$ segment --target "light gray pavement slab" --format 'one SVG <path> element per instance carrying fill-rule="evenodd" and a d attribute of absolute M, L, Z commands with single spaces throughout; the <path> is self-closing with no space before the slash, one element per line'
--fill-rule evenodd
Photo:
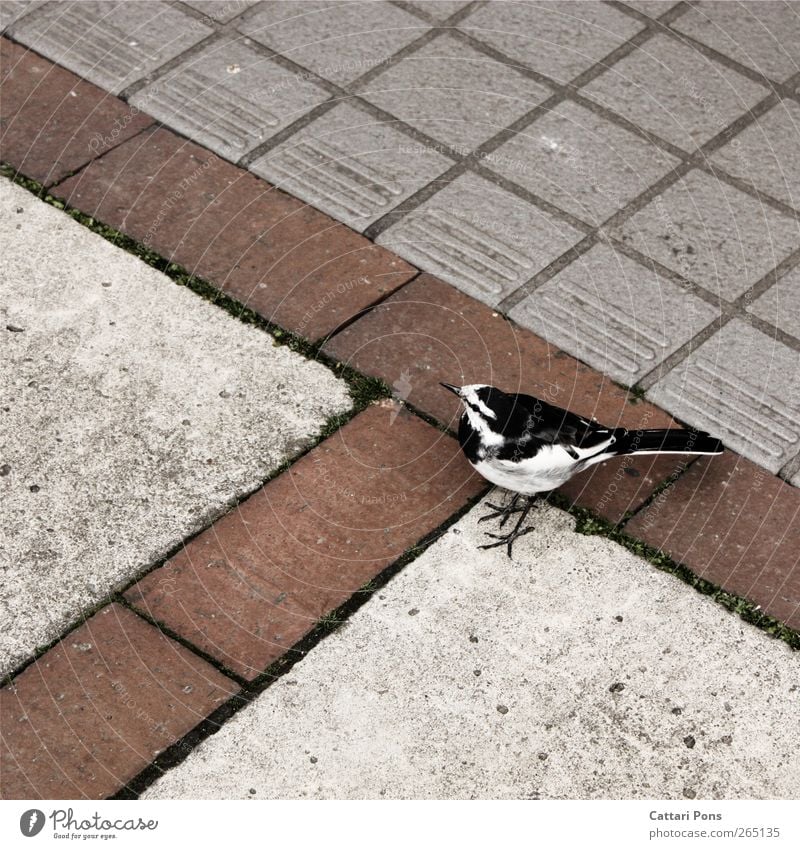
<path fill-rule="evenodd" d="M 258 10 L 239 26 L 239 30 L 291 60 L 332 82 L 346 84 L 388 60 L 392 55 L 426 32 L 430 26 L 418 17 L 383 0 L 372 2 L 319 2 L 287 3 L 280 0 L 269 0 L 260 4 Z"/>
<path fill-rule="evenodd" d="M 247 45 L 241 37 L 225 36 L 188 58 L 172 71 L 135 95 L 131 102 L 155 117 L 228 159 L 235 161 L 328 98 L 326 90 L 312 81 L 290 72 Z"/>
<path fill-rule="evenodd" d="M 788 272 L 748 307 L 748 311 L 776 326 L 800 341 L 800 263 Z"/>
<path fill-rule="evenodd" d="M 691 47 L 664 35 L 656 35 L 639 49 L 622 59 L 584 87 L 583 93 L 643 128 L 690 153 L 726 128 L 732 121 L 745 113 L 769 93 L 766 88 L 733 70 L 712 61 Z"/>
<path fill-rule="evenodd" d="M 800 246 L 800 226 L 796 218 L 766 205 L 759 200 L 704 172 L 692 170 L 642 209 L 611 232 L 647 256 L 700 285 L 713 294 L 729 300 L 737 298 Z"/>
<path fill-rule="evenodd" d="M 250 170 L 359 231 L 389 212 L 402 201 L 437 178 L 453 164 L 453 160 L 434 149 L 418 142 L 396 129 L 392 122 L 383 121 L 362 109 L 343 103 L 320 116 L 280 145 L 252 163 Z"/>
<path fill-rule="evenodd" d="M 197 43 L 214 31 L 210 27 L 176 7 L 157 0 L 142 0 L 142 2 L 100 2 L 52 3 L 9 29 L 16 40 L 115 94 Z"/>
<path fill-rule="evenodd" d="M 634 9 L 653 18 L 659 17 L 676 5 L 675 0 L 626 0 L 625 5 Z"/>
<path fill-rule="evenodd" d="M 28 12 L 43 4 L 44 0 L 4 0 L 0 4 L 0 32 L 4 30 L 11 25 Z"/>
<path fill-rule="evenodd" d="M 566 83 L 598 62 L 642 29 L 644 24 L 605 4 L 592 2 L 580 3 L 561 0 L 552 0 L 548 2 L 507 2 L 483 4 L 459 23 L 459 28 L 495 48 L 516 61 L 561 83 Z"/>
<path fill-rule="evenodd" d="M 445 32 L 366 83 L 359 91 L 363 97 L 415 128 L 463 153 L 468 152 L 547 99 L 552 93 L 548 88 L 519 73 L 513 66 L 490 57 L 451 35 Z"/>
<path fill-rule="evenodd" d="M 713 433 L 731 448 L 775 473 L 800 451 L 800 353 L 736 317 L 722 328 L 651 388 L 647 396 L 690 424 Z"/>
<path fill-rule="evenodd" d="M 521 324 L 625 385 L 632 385 L 655 368 L 670 354 L 687 342 L 719 315 L 719 310 L 610 247 L 601 243 L 589 250 L 512 309 L 510 315 Z"/>
<path fill-rule="evenodd" d="M 570 516 L 548 505 L 535 510 L 535 531 L 516 542 L 513 561 L 500 549 L 477 551 L 487 525 L 478 525 L 479 505 L 406 568 L 334 633 L 143 794 L 146 799 L 201 798 L 709 798 L 796 799 L 800 788 L 798 709 L 800 685 L 796 653 L 616 544 L 602 538 L 575 534 Z"/>
<path fill-rule="evenodd" d="M 712 164 L 720 167 L 729 173 L 744 180 L 763 192 L 800 210 L 800 157 L 797 152 L 800 147 L 800 103 L 785 98 L 724 146 L 711 157 Z"/>
<path fill-rule="evenodd" d="M 469 4 L 470 0 L 414 0 L 406 5 L 422 11 L 439 23 L 454 14 Z"/>
<path fill-rule="evenodd" d="M 3 576 L 0 598 L 0 672 L 7 672 L 40 645 L 57 636 L 87 608 L 159 560 L 188 535 L 203 528 L 309 442 L 327 418 L 351 406 L 347 387 L 325 368 L 273 343 L 272 336 L 238 321 L 7 180 L 0 181 L 0 238 L 4 247 L 0 297 L 0 468 L 0 564 Z"/>
<path fill-rule="evenodd" d="M 476 298 L 494 306 L 579 240 L 582 234 L 550 213 L 533 206 L 478 176 L 468 172 L 462 175 L 379 236 L 377 241 L 419 267 L 436 274 Z"/>
<path fill-rule="evenodd" d="M 644 190 L 670 171 L 680 161 L 653 144 L 573 102 L 564 101 L 481 160 L 492 170 L 594 226 L 599 225 Z"/>
<path fill-rule="evenodd" d="M 673 28 L 695 38 L 771 79 L 781 82 L 800 70 L 800 5 L 794 0 L 779 0 L 775 2 L 720 2 L 716 0 L 700 0 L 694 7 L 673 24 Z"/>
<path fill-rule="evenodd" d="M 185 0 L 187 5 L 197 10 L 202 12 L 214 21 L 218 23 L 225 23 L 237 16 L 241 14 L 254 5 L 257 0 Z"/>

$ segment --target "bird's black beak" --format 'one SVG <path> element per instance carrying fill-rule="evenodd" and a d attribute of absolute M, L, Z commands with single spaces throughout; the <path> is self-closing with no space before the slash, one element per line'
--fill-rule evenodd
<path fill-rule="evenodd" d="M 440 382 L 441 386 L 454 394 L 460 397 L 461 396 L 461 392 L 460 388 L 444 382 Z"/>

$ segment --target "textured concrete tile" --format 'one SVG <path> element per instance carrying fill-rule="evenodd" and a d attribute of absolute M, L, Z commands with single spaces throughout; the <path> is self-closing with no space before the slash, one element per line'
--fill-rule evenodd
<path fill-rule="evenodd" d="M 763 612 L 800 629 L 800 547 L 796 538 L 800 519 L 800 491 L 731 451 L 727 451 L 721 457 L 702 457 L 683 475 L 626 525 L 625 531 L 668 553 L 700 576 L 729 591 L 758 603 Z"/>
<path fill-rule="evenodd" d="M 233 36 L 225 36 L 197 54 L 187 59 L 171 72 L 134 96 L 132 102 L 173 128 L 234 162 L 326 99 L 328 95 L 324 89 L 311 81 L 290 75 L 277 64 Z"/>
<path fill-rule="evenodd" d="M 748 307 L 749 311 L 776 326 L 800 340 L 800 264 L 786 274 Z"/>
<path fill-rule="evenodd" d="M 633 8 L 651 17 L 656 18 L 663 14 L 671 8 L 677 5 L 675 0 L 626 0 L 625 5 Z"/>
<path fill-rule="evenodd" d="M 673 168 L 678 160 L 650 143 L 569 100 L 560 104 L 482 160 L 488 167 L 588 223 L 598 225 Z"/>
<path fill-rule="evenodd" d="M 687 175 L 614 230 L 614 234 L 646 255 L 723 298 L 731 300 L 738 297 L 800 245 L 800 227 L 794 218 L 764 205 L 758 200 L 701 171 L 690 171 Z"/>
<path fill-rule="evenodd" d="M 365 98 L 414 127 L 463 153 L 467 152 L 495 134 L 550 96 L 550 91 L 516 71 L 512 65 L 500 62 L 445 33 L 371 80 L 361 92 Z"/>
<path fill-rule="evenodd" d="M 645 27 L 641 22 L 601 3 L 554 2 L 509 2 L 484 4 L 459 23 L 459 28 L 500 50 L 506 55 L 525 65 L 562 83 L 569 81 L 585 71 Z"/>
<path fill-rule="evenodd" d="M 340 104 L 291 136 L 288 140 L 253 163 L 251 170 L 286 191 L 302 199 L 359 231 L 387 213 L 405 199 L 433 180 L 452 165 L 452 160 L 435 150 L 418 143 L 395 128 L 392 123 L 379 120 L 369 113 L 346 104 Z"/>
<path fill-rule="evenodd" d="M 648 397 L 691 425 L 710 431 L 735 450 L 773 472 L 777 472 L 800 449 L 800 354 L 738 319 L 733 319 L 648 391 Z"/>
<path fill-rule="evenodd" d="M 657 35 L 585 86 L 582 91 L 597 101 L 658 136 L 688 151 L 693 151 L 716 135 L 765 96 L 767 89 L 724 66 L 708 59 L 697 51 L 666 36 Z"/>
<path fill-rule="evenodd" d="M 377 241 L 425 270 L 435 273 L 469 294 L 494 306 L 579 240 L 582 234 L 574 228 L 472 173 L 465 173 L 382 234 Z"/>
<path fill-rule="evenodd" d="M 237 685 L 183 646 L 171 640 L 129 610 L 115 603 L 102 609 L 32 664 L 7 687 L 0 690 L 1 742 L 4 799 L 102 799 L 122 788 L 168 746 L 176 741 L 239 690 Z"/>
<path fill-rule="evenodd" d="M 0 41 L 0 65 L 3 69 L 0 84 L 0 146 L 3 160 L 24 174 L 46 185 L 59 181 L 91 160 L 135 135 L 153 122 L 152 118 L 91 84 L 3 37 Z"/>
<path fill-rule="evenodd" d="M 102 2 L 54 3 L 10 29 L 14 38 L 38 52 L 115 94 L 198 42 L 211 33 L 211 29 L 185 12 L 164 2 L 145 0 L 141 2 Z"/>
<path fill-rule="evenodd" d="M 125 594 L 128 600 L 244 677 L 252 679 L 310 631 L 323 616 L 340 605 L 411 547 L 481 492 L 485 484 L 462 457 L 458 443 L 390 401 L 369 408 L 187 546 L 163 567 L 150 573 Z"/>
<path fill-rule="evenodd" d="M 0 384 L 3 388 L 0 443 L 0 522 L 6 535 L 0 558 L 5 577 L 0 595 L 0 671 L 6 671 L 58 634 L 87 608 L 158 560 L 186 536 L 201 529 L 307 443 L 329 416 L 347 410 L 351 402 L 345 385 L 323 367 L 275 345 L 269 335 L 241 323 L 20 188 L 3 180 L 0 222 L 5 273 L 0 284 Z"/>
<path fill-rule="evenodd" d="M 632 428 L 676 426 L 667 414 L 648 403 L 635 400 L 607 376 L 592 369 L 447 284 L 424 273 L 326 343 L 323 352 L 364 372 L 384 379 L 398 396 L 455 430 L 462 410 L 457 400 L 439 386 L 440 381 L 463 384 L 484 382 L 511 391 L 522 391 L 610 425 Z M 642 504 L 657 486 L 678 470 L 683 458 L 648 456 L 611 461 L 577 476 L 559 492 L 615 523 Z"/>
<path fill-rule="evenodd" d="M 430 26 L 416 16 L 387 2 L 321 2 L 317 0 L 297 4 L 270 0 L 259 4 L 259 10 L 239 26 L 239 30 L 296 63 L 337 84 L 346 84 L 386 61 L 396 52 L 426 32 Z"/>
<path fill-rule="evenodd" d="M 800 157 L 796 154 L 800 144 L 800 105 L 789 99 L 783 100 L 749 126 L 711 157 L 712 164 L 719 166 L 728 172 L 750 183 L 762 191 L 795 207 L 800 209 Z"/>
<path fill-rule="evenodd" d="M 0 32 L 1 32 L 18 20 L 23 15 L 33 10 L 39 6 L 43 5 L 44 0 L 30 0 L 30 3 L 23 0 L 4 0 L 0 5 Z"/>
<path fill-rule="evenodd" d="M 331 636 L 143 794 L 146 799 L 197 798 L 512 798 L 637 799 L 797 798 L 800 784 L 793 756 L 800 743 L 797 721 L 797 656 L 786 644 L 770 638 L 684 584 L 606 539 L 575 534 L 570 516 L 545 506 L 532 518 L 537 530 L 518 541 L 513 562 L 501 550 L 478 551 L 486 525 L 476 522 L 484 507 L 473 510 L 351 617 L 346 627 Z"/>
<path fill-rule="evenodd" d="M 197 10 L 202 12 L 216 22 L 223 23 L 230 21 L 234 17 L 242 13 L 254 5 L 257 0 L 186 0 L 186 4 Z"/>
<path fill-rule="evenodd" d="M 800 70 L 800 16 L 796 2 L 742 2 L 732 3 L 703 0 L 674 22 L 672 27 L 691 36 L 772 79 L 782 81 Z"/>
<path fill-rule="evenodd" d="M 468 4 L 469 0 L 412 0 L 408 5 L 423 11 L 438 22 L 442 21 L 454 14 Z"/>
<path fill-rule="evenodd" d="M 266 318 L 309 339 L 319 339 L 414 276 L 417 271 L 394 254 L 379 247 L 330 218 L 206 150 L 162 128 L 146 132 L 97 161 L 53 190 L 75 207 L 122 231 L 226 292 Z"/>
<path fill-rule="evenodd" d="M 511 310 L 511 317 L 541 336 L 625 385 L 632 385 L 659 365 L 670 354 L 687 342 L 719 314 L 718 310 L 642 265 L 604 245 L 596 245 Z"/>

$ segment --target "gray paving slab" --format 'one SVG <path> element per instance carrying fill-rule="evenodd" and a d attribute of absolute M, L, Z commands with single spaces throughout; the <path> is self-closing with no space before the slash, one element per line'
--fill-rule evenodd
<path fill-rule="evenodd" d="M 393 250 L 418 267 L 431 272 L 485 303 L 494 306 L 579 240 L 583 234 L 549 213 L 531 205 L 508 192 L 471 173 L 465 173 L 380 235 L 377 242 Z"/>
<path fill-rule="evenodd" d="M 551 93 L 547 88 L 522 75 L 510 65 L 497 61 L 446 32 L 381 73 L 363 87 L 362 96 L 405 122 L 462 153 L 467 152 L 495 134 L 548 98 Z"/>
<path fill-rule="evenodd" d="M 471 0 L 414 0 L 416 1 L 407 3 L 408 6 L 413 7 L 422 11 L 438 22 L 442 21 L 454 14 L 467 5 Z"/>
<path fill-rule="evenodd" d="M 790 2 L 750 2 L 743 0 L 735 3 L 701 0 L 693 8 L 674 22 L 673 28 L 691 36 L 770 78 L 780 82 L 800 71 L 800 5 L 794 0 Z"/>
<path fill-rule="evenodd" d="M 800 105 L 792 100 L 787 99 L 780 102 L 734 138 L 711 157 L 711 162 L 756 187 L 766 194 L 783 201 L 796 209 L 800 209 L 800 156 L 796 153 L 800 147 Z"/>
<path fill-rule="evenodd" d="M 626 0 L 625 5 L 633 8 L 653 18 L 657 18 L 676 5 L 675 0 Z"/>
<path fill-rule="evenodd" d="M 713 433 L 729 447 L 774 473 L 796 455 L 800 446 L 800 354 L 737 317 L 727 324 L 659 381 L 648 392 L 648 398 L 690 424 Z"/>
<path fill-rule="evenodd" d="M 657 35 L 585 86 L 582 92 L 645 129 L 687 151 L 693 151 L 723 130 L 734 120 L 745 113 L 768 93 L 766 88 L 717 62 L 711 60 L 692 48 L 664 35 Z"/>
<path fill-rule="evenodd" d="M 46 0 L 4 0 L 0 4 L 0 32 L 1 32 L 18 20 L 23 15 L 39 6 L 43 5 Z"/>
<path fill-rule="evenodd" d="M 246 11 L 255 4 L 258 0 L 185 0 L 186 5 L 204 13 L 214 21 L 218 23 L 225 23 Z"/>
<path fill-rule="evenodd" d="M 372 2 L 319 2 L 287 3 L 280 0 L 259 3 L 259 9 L 238 27 L 240 31 L 326 79 L 341 85 L 348 83 L 375 67 L 387 62 L 393 54 L 425 33 L 430 27 L 422 19 L 384 0 Z"/>
<path fill-rule="evenodd" d="M 142 2 L 102 2 L 52 3 L 9 29 L 13 36 L 20 42 L 115 94 L 208 36 L 214 30 L 178 8 L 157 0 L 142 0 Z"/>
<path fill-rule="evenodd" d="M 703 172 L 693 170 L 611 232 L 647 256 L 699 284 L 715 295 L 731 300 L 741 295 L 800 245 L 800 226 L 795 218 L 765 205 L 755 198 Z"/>
<path fill-rule="evenodd" d="M 547 2 L 508 2 L 483 4 L 459 23 L 459 28 L 496 48 L 518 62 L 561 83 L 567 83 L 602 59 L 642 29 L 644 24 L 602 3 L 576 3 L 569 0 L 551 0 Z"/>
<path fill-rule="evenodd" d="M 271 336 L 242 323 L 4 179 L 0 183 L 0 238 L 4 247 L 0 295 L 0 418 L 0 566 L 4 576 L 0 593 L 0 672 L 7 672 L 40 645 L 57 636 L 86 609 L 160 559 L 188 535 L 201 529 L 305 445 L 330 415 L 347 410 L 351 402 L 345 385 L 325 368 L 273 343 Z"/>
<path fill-rule="evenodd" d="M 719 315 L 719 310 L 607 245 L 599 244 L 584 254 L 515 307 L 510 314 L 518 322 L 624 385 L 632 385 L 655 368 L 670 354 L 687 342 Z"/>
<path fill-rule="evenodd" d="M 571 517 L 547 505 L 535 512 L 536 531 L 516 542 L 513 562 L 500 550 L 478 551 L 486 525 L 476 524 L 483 505 L 473 510 L 294 667 L 144 793 L 146 799 L 233 798 L 489 798 L 794 799 L 800 791 L 800 773 L 795 755 L 800 743 L 796 713 L 797 654 L 682 583 L 606 539 L 575 534 Z"/>
<path fill-rule="evenodd" d="M 800 264 L 784 275 L 762 295 L 746 308 L 753 313 L 778 328 L 800 340 Z"/>
<path fill-rule="evenodd" d="M 680 161 L 652 144 L 574 102 L 564 101 L 482 160 L 491 169 L 590 224 L 597 226 L 673 168 Z"/>
<path fill-rule="evenodd" d="M 453 164 L 453 160 L 433 148 L 417 142 L 388 122 L 376 118 L 371 112 L 341 103 L 295 133 L 286 141 L 252 163 L 250 170 L 359 231 L 389 212 L 402 201 L 435 179 Z"/>
<path fill-rule="evenodd" d="M 228 159 L 235 161 L 327 99 L 329 95 L 323 87 L 300 75 L 291 73 L 246 44 L 244 38 L 225 35 L 184 61 L 173 70 L 132 97 L 131 102 L 153 116 Z"/>

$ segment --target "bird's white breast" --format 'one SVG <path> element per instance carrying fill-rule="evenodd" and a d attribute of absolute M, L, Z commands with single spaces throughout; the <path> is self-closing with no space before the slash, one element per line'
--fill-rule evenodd
<path fill-rule="evenodd" d="M 549 491 L 558 487 L 564 483 L 575 473 L 576 469 L 581 463 L 572 458 L 565 449 L 557 445 L 548 445 L 542 447 L 534 457 L 516 461 L 492 459 L 482 460 L 472 464 L 476 471 L 492 483 L 510 490 L 528 495 Z"/>

